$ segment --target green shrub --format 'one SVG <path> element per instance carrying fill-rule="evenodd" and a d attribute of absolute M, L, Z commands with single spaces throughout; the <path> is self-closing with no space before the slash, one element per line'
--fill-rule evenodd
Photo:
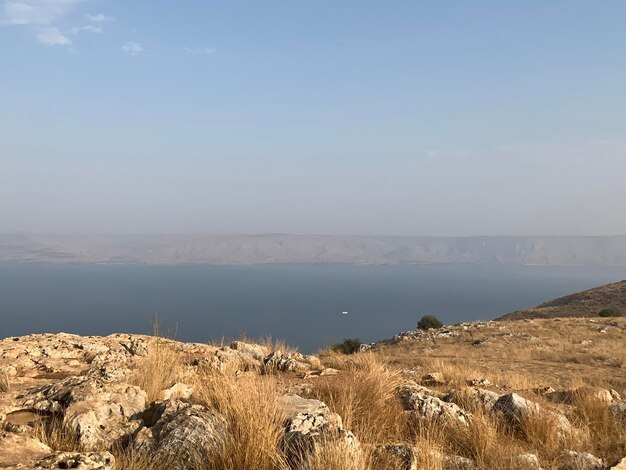
<path fill-rule="evenodd" d="M 338 343 L 332 346 L 332 350 L 345 354 L 353 354 L 359 351 L 361 344 L 360 338 L 348 338 L 344 339 L 342 343 Z"/>
<path fill-rule="evenodd" d="M 618 310 L 614 308 L 605 308 L 599 312 L 599 316 L 602 317 L 617 317 L 621 316 Z"/>
<path fill-rule="evenodd" d="M 432 315 L 425 315 L 418 321 L 417 325 L 418 329 L 425 330 L 442 328 L 443 324 L 438 318 Z"/>

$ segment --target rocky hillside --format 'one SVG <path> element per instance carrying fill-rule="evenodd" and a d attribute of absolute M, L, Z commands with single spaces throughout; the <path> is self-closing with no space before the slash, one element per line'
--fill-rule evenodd
<path fill-rule="evenodd" d="M 535 318 L 574 317 L 595 317 L 604 309 L 614 309 L 618 314 L 626 315 L 626 280 L 602 286 L 565 296 L 557 299 L 546 302 L 538 306 L 521 310 L 507 314 L 500 318 L 512 320 Z"/>
<path fill-rule="evenodd" d="M 463 324 L 425 332 L 406 332 L 348 357 L 330 350 L 309 357 L 283 345 L 237 341 L 227 346 L 176 342 L 156 337 L 118 334 L 106 337 L 83 337 L 61 333 L 9 338 L 0 341 L 0 468 L 145 470 L 150 469 L 312 470 L 417 469 L 624 469 L 626 459 L 626 431 L 626 377 L 624 372 L 626 319 L 588 321 L 573 319 L 524 322 L 495 322 Z M 561 375 L 543 374 L 549 354 L 568 355 L 560 365 Z M 516 355 L 514 351 L 542 351 L 543 359 Z M 585 359 L 596 373 L 581 374 Z"/>

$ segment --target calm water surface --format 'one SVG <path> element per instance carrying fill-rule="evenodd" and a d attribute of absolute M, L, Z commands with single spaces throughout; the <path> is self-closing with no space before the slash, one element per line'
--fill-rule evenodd
<path fill-rule="evenodd" d="M 347 337 L 358 337 L 365 342 L 390 337 L 398 331 L 412 329 L 420 315 L 434 313 L 447 323 L 493 318 L 510 311 L 579 290 L 626 278 L 626 267 L 560 267 L 464 265 L 355 266 L 351 265 L 282 265 L 235 267 L 215 266 L 151 266 L 0 264 L 0 337 L 40 332 L 65 332 L 103 335 L 115 332 L 148 333 L 156 312 L 163 329 L 186 341 L 205 341 L 237 337 L 244 333 L 252 337 L 273 336 L 310 351 Z"/>

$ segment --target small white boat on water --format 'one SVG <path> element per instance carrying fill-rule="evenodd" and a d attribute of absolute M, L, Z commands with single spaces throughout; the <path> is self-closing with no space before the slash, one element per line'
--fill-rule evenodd
<path fill-rule="evenodd" d="M 341 314 L 344 315 L 348 315 L 348 311 L 342 311 Z"/>

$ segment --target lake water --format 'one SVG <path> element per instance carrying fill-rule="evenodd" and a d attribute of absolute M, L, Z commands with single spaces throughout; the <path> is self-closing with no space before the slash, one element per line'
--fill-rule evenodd
<path fill-rule="evenodd" d="M 417 320 L 424 314 L 434 314 L 447 323 L 493 318 L 522 307 L 535 305 L 551 298 L 610 282 L 626 279 L 626 267 L 557 267 L 478 265 L 412 265 L 390 266 L 317 265 L 213 266 L 64 265 L 0 264 L 0 337 L 46 332 L 104 335 L 116 332 L 149 333 L 156 312 L 162 328 L 180 340 L 201 342 L 237 337 L 244 333 L 251 337 L 271 336 L 282 339 L 308 352 L 346 337 L 358 337 L 365 342 L 391 337 L 400 330 L 413 329 Z"/>

